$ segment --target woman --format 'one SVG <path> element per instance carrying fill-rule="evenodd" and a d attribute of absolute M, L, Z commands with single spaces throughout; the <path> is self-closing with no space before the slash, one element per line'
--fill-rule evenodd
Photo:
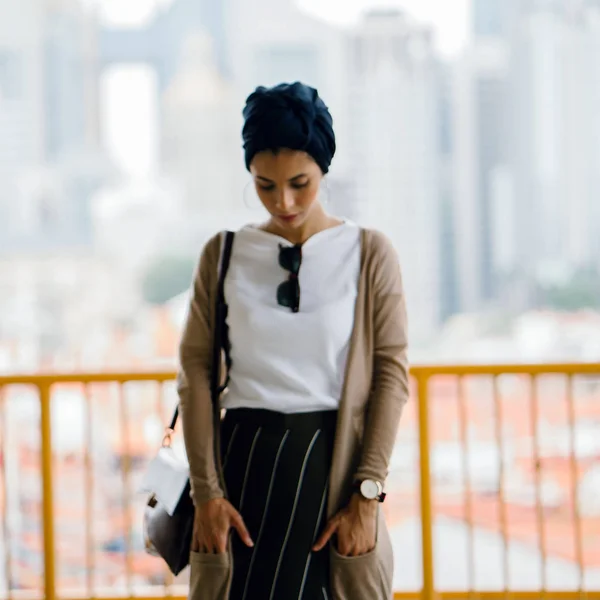
<path fill-rule="evenodd" d="M 318 191 L 336 150 L 331 115 L 315 89 L 299 83 L 258 89 L 246 99 L 243 133 L 245 160 L 260 199 L 271 217 L 262 225 L 245 227 L 236 233 L 224 287 L 231 363 L 228 391 L 222 398 L 223 422 L 213 414 L 210 401 L 211 347 L 222 235 L 217 235 L 205 245 L 195 279 L 191 304 L 180 347 L 180 404 L 196 514 L 191 559 L 190 599 L 266 600 L 311 599 L 375 600 L 392 598 L 392 547 L 379 505 L 403 405 L 408 397 L 405 305 L 397 256 L 386 237 L 325 213 Z"/>

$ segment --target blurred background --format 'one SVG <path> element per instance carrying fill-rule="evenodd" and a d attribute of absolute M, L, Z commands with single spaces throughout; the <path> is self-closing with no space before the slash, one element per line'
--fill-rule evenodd
<path fill-rule="evenodd" d="M 401 255 L 408 299 L 413 361 L 498 361 L 589 360 L 600 355 L 600 4 L 597 0 L 415 0 L 379 7 L 375 0 L 171 0 L 1 0 L 0 13 L 0 371 L 99 367 L 171 362 L 194 263 L 205 240 L 218 229 L 263 219 L 243 165 L 240 135 L 242 102 L 255 86 L 299 79 L 318 88 L 333 112 L 340 147 L 328 181 L 329 209 L 360 223 L 382 229 L 391 237 Z"/>
<path fill-rule="evenodd" d="M 438 364 L 587 363 L 600 360 L 600 0 L 125 0 L 0 0 L 0 374 L 173 368 L 192 272 L 204 242 L 215 232 L 264 218 L 243 166 L 240 134 L 244 99 L 257 86 L 300 80 L 318 88 L 333 114 L 339 147 L 326 187 L 330 211 L 387 233 L 400 253 L 408 303 L 412 363 Z M 443 498 L 439 582 L 445 587 L 503 586 L 501 545 L 498 492 L 509 487 L 515 511 L 511 564 L 517 587 L 537 586 L 546 566 L 539 566 L 539 509 L 558 519 L 547 539 L 554 540 L 551 570 L 559 587 L 600 581 L 600 395 L 597 376 L 566 381 L 553 375 L 535 383 L 545 402 L 539 418 L 526 407 L 532 391 L 523 377 L 508 374 L 500 379 L 504 420 L 497 438 L 493 415 L 498 398 L 487 381 L 471 378 L 462 392 L 444 377 L 432 387 L 432 474 Z M 63 384 L 52 388 L 52 414 L 57 546 L 57 586 L 72 589 L 169 582 L 159 562 L 144 554 L 139 525 L 135 479 L 160 442 L 163 425 L 176 399 L 171 384 L 92 385 Z M 0 590 L 40 590 L 43 572 L 40 464 L 40 405 L 36 386 L 0 386 L 2 409 L 3 541 Z M 393 469 L 400 499 L 387 510 L 397 525 L 397 588 L 416 589 L 420 586 L 417 415 L 409 405 Z M 574 515 L 588 515 L 583 531 L 593 540 L 564 549 L 576 523 Z M 451 560 L 461 538 L 479 567 Z M 545 476 L 538 480 L 540 454 L 549 463 Z M 467 509 L 463 504 L 465 476 L 469 479 Z M 507 484 L 500 463 L 514 476 Z"/>

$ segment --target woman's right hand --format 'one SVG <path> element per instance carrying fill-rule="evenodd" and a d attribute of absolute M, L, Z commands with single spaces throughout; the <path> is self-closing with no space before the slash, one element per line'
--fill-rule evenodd
<path fill-rule="evenodd" d="M 239 512 L 224 498 L 217 498 L 209 501 L 195 508 L 194 528 L 191 551 L 207 553 L 226 553 L 228 535 L 231 528 L 235 529 L 244 543 L 249 547 L 253 548 L 254 544 Z"/>

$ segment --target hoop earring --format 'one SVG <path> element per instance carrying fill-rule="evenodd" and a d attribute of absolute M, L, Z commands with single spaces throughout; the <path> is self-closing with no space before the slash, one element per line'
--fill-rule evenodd
<path fill-rule="evenodd" d="M 260 202 L 257 197 L 256 191 L 254 185 L 252 181 L 248 181 L 244 187 L 243 192 L 243 200 L 245 205 L 248 209 L 253 210 L 260 208 Z M 250 195 L 249 190 L 252 190 L 254 193 L 255 200 L 253 203 L 251 198 L 249 198 Z"/>
<path fill-rule="evenodd" d="M 331 198 L 329 187 L 327 181 L 327 179 L 323 178 L 320 187 L 319 198 L 323 206 L 326 206 L 330 204 Z M 325 195 L 323 198 L 323 190 L 325 190 Z"/>

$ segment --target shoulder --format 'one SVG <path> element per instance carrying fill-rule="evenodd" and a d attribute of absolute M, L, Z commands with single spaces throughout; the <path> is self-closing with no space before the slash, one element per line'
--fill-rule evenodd
<path fill-rule="evenodd" d="M 204 258 L 208 258 L 213 259 L 219 255 L 223 237 L 224 233 L 222 231 L 212 235 L 205 243 L 202 250 L 201 256 Z"/>
<path fill-rule="evenodd" d="M 398 265 L 398 254 L 392 242 L 389 237 L 379 230 L 368 228 L 362 228 L 363 238 L 365 246 L 365 251 L 368 256 L 377 263 L 384 263 L 390 261 Z"/>
<path fill-rule="evenodd" d="M 218 267 L 223 237 L 225 232 L 218 232 L 210 237 L 203 246 L 198 264 L 198 273 L 202 278 L 212 273 L 216 273 Z"/>
<path fill-rule="evenodd" d="M 397 287 L 401 287 L 401 274 L 398 254 L 392 242 L 389 237 L 379 230 L 367 228 L 362 229 L 364 246 L 363 251 L 364 262 L 371 283 L 375 289 L 382 288 Z"/>

